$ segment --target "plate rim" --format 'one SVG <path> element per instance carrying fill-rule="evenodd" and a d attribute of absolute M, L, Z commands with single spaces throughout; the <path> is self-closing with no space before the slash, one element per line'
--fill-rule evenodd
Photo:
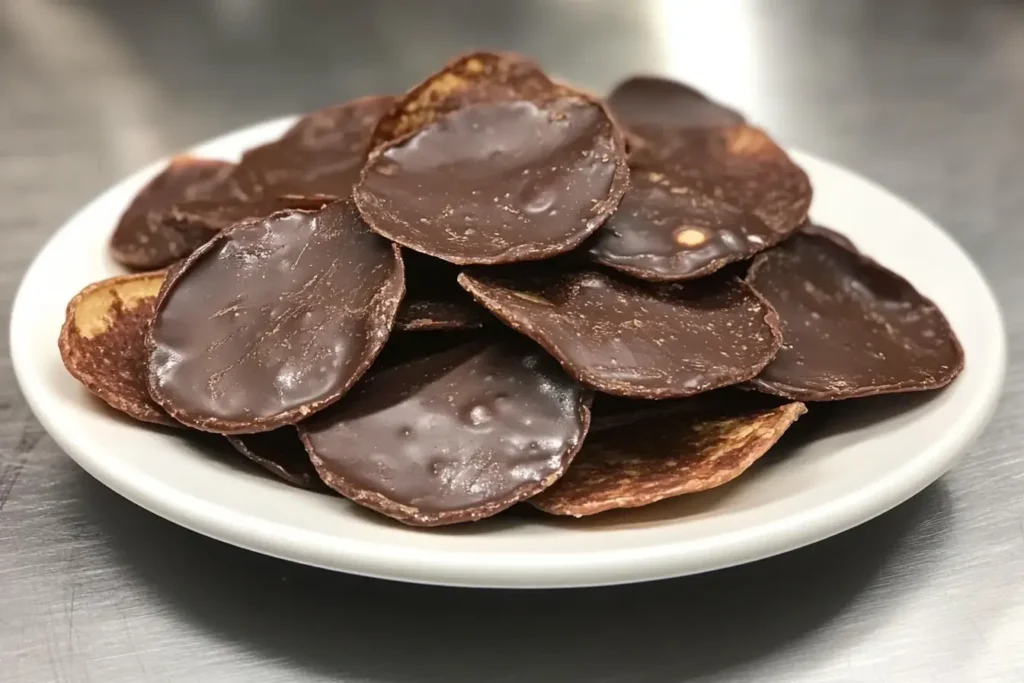
<path fill-rule="evenodd" d="M 478 550 L 426 553 L 420 549 L 376 544 L 359 539 L 324 545 L 322 536 L 284 524 L 274 527 L 217 503 L 207 501 L 154 480 L 143 486 L 122 480 L 115 471 L 76 446 L 68 432 L 55 424 L 42 405 L 43 386 L 33 386 L 23 344 L 18 341 L 18 331 L 31 321 L 25 291 L 67 227 L 134 179 L 155 175 L 173 155 L 167 155 L 118 180 L 78 209 L 46 239 L 21 277 L 11 307 L 9 339 L 13 371 L 22 394 L 37 420 L 65 453 L 94 478 L 129 501 L 182 527 L 232 545 L 294 562 L 376 578 L 434 585 L 501 588 L 570 588 L 642 582 L 699 573 L 751 562 L 809 545 L 859 525 L 901 504 L 941 477 L 988 424 L 1003 392 L 1007 361 L 1006 328 L 997 297 L 973 258 L 947 231 L 914 205 L 854 170 L 798 149 L 785 149 L 797 162 L 823 165 L 850 176 L 877 193 L 895 201 L 934 229 L 937 238 L 958 253 L 985 299 L 992 324 L 990 378 L 983 386 L 990 387 L 971 424 L 944 442 L 933 441 L 882 478 L 821 505 L 771 521 L 757 527 L 760 538 L 752 538 L 748 529 L 733 530 L 699 542 L 698 561 L 680 555 L 693 552 L 692 541 L 682 545 L 669 543 L 574 554 L 545 554 L 543 568 L 537 569 L 537 553 L 493 554 Z M 264 130 L 283 129 L 298 116 L 289 115 L 245 126 L 188 147 L 187 152 L 202 154 L 205 148 L 222 145 L 232 137 L 253 136 Z"/>

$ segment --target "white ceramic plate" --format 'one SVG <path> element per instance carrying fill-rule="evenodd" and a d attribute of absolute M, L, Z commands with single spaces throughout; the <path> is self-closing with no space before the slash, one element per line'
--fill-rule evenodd
<path fill-rule="evenodd" d="M 905 276 L 944 309 L 966 350 L 967 368 L 947 391 L 895 401 L 873 400 L 833 407 L 826 431 L 813 427 L 814 406 L 797 427 L 810 419 L 815 439 L 794 437 L 731 485 L 634 511 L 609 513 L 578 521 L 512 513 L 475 524 L 429 530 L 408 529 L 337 498 L 293 489 L 231 459 L 217 458 L 168 433 L 132 423 L 92 398 L 63 368 L 56 345 L 66 303 L 83 285 L 120 272 L 107 254 L 106 241 L 122 209 L 164 163 L 144 169 L 95 199 L 62 227 L 40 253 L 23 280 L 12 313 L 11 344 L 15 372 L 30 406 L 57 443 L 89 473 L 135 503 L 192 530 L 262 553 L 342 571 L 414 582 L 487 587 L 567 587 L 640 581 L 712 570 L 780 553 L 833 535 L 892 508 L 941 476 L 988 419 L 1000 391 L 1005 363 L 1004 331 L 997 304 L 975 265 L 941 229 L 912 207 L 872 183 L 825 161 L 794 151 L 794 157 L 809 173 L 815 188 L 813 218 L 850 236 L 864 251 Z M 242 130 L 197 147 L 196 153 L 236 160 L 243 150 L 276 138 L 292 121 L 284 118 Z"/>

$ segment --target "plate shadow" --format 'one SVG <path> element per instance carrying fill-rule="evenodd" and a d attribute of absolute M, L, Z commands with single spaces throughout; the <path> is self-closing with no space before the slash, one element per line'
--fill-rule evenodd
<path fill-rule="evenodd" d="M 683 680 L 750 665 L 836 621 L 863 592 L 877 589 L 894 566 L 905 572 L 904 554 L 913 554 L 915 571 L 927 572 L 931 564 L 920 560 L 941 549 L 952 517 L 949 493 L 941 480 L 904 504 L 866 524 L 815 545 L 755 563 L 701 575 L 644 584 L 591 589 L 524 591 L 439 588 L 355 577 L 284 562 L 214 541 L 142 511 L 79 471 L 76 483 L 82 503 L 77 512 L 91 519 L 106 535 L 115 558 L 183 627 L 206 632 L 210 638 L 249 650 L 253 659 L 286 660 L 297 669 L 338 680 L 413 681 L 420 683 L 473 683 L 490 679 L 487 671 L 504 680 L 623 680 L 638 681 Z M 852 627 L 867 635 L 872 624 L 860 621 Z"/>

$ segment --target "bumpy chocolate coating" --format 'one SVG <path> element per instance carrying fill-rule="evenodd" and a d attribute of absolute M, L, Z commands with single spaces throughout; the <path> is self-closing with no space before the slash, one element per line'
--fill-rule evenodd
<path fill-rule="evenodd" d="M 299 195 L 303 196 L 324 195 L 339 198 L 350 197 L 366 157 L 370 138 L 380 118 L 395 103 L 391 97 L 365 97 L 314 112 L 303 117 L 278 140 L 247 151 L 244 155 L 234 175 L 239 186 L 246 195 Z"/>
<path fill-rule="evenodd" d="M 317 491 L 326 489 L 311 463 L 304 447 L 295 428 L 290 426 L 263 433 L 230 435 L 226 437 L 230 444 L 245 457 L 282 480 L 298 487 Z"/>
<path fill-rule="evenodd" d="M 666 175 L 677 192 L 685 191 L 714 198 L 758 217 L 773 231 L 776 242 L 788 236 L 806 221 L 813 193 L 808 176 L 762 129 L 742 124 L 729 127 L 709 128 L 673 128 L 654 126 L 635 126 L 631 129 L 644 143 L 631 149 L 630 162 L 632 167 Z"/>
<path fill-rule="evenodd" d="M 512 328 L 535 340 L 557 358 L 570 374 L 590 386 L 613 395 L 641 398 L 666 398 L 687 396 L 742 382 L 755 376 L 774 356 L 780 344 L 777 319 L 770 306 L 749 287 L 735 278 L 715 278 L 674 285 L 648 285 L 598 271 L 575 271 L 553 268 L 531 269 L 504 275 L 462 273 L 458 281 L 482 304 Z"/>
<path fill-rule="evenodd" d="M 224 231 L 193 254 L 165 283 L 148 338 L 150 394 L 176 419 L 197 429 L 225 433 L 262 432 L 293 423 L 338 399 L 368 368 L 387 339 L 405 289 L 399 250 L 368 230 L 349 200 L 335 202 L 319 212 L 287 211 L 253 223 L 243 223 Z"/>
<path fill-rule="evenodd" d="M 695 88 L 673 80 L 649 75 L 632 76 L 618 84 L 608 97 L 608 105 L 617 119 L 626 126 L 645 125 L 711 128 L 745 123 L 745 119 L 739 112 L 711 99 Z"/>
<path fill-rule="evenodd" d="M 110 239 L 111 254 L 118 263 L 134 269 L 160 269 L 185 256 L 209 239 L 211 233 L 207 230 L 195 231 L 164 223 L 163 216 L 176 205 L 197 200 L 226 201 L 237 197 L 237 189 L 228 181 L 236 165 L 227 162 L 184 155 L 172 159 L 164 170 L 142 189 L 123 213 Z"/>
<path fill-rule="evenodd" d="M 851 242 L 814 226 L 756 258 L 746 280 L 778 310 L 784 343 L 775 359 L 751 383 L 756 389 L 788 398 L 809 401 L 834 400 L 881 394 L 936 389 L 950 383 L 964 367 L 964 355 L 961 345 L 940 309 L 905 279 L 852 249 Z"/>
<path fill-rule="evenodd" d="M 565 471 L 582 442 L 589 425 L 589 395 L 554 362 L 538 348 L 516 340 L 490 344 L 472 343 L 368 375 L 344 400 L 298 426 L 314 465 L 325 483 L 355 502 L 411 525 L 432 526 L 474 520 L 490 516 L 546 488 Z"/>
<path fill-rule="evenodd" d="M 146 331 L 153 317 L 156 300 L 165 277 L 165 272 L 151 272 L 110 278 L 87 286 L 69 302 L 59 339 L 61 357 L 68 371 L 92 393 L 117 410 L 141 421 L 170 426 L 179 426 L 149 395 L 147 384 L 147 354 L 145 342 Z"/>
<path fill-rule="evenodd" d="M 674 414 L 664 414 L 655 403 L 653 417 L 639 417 L 630 423 L 593 432 L 564 476 L 552 486 L 530 500 L 530 504 L 548 513 L 579 517 L 621 508 L 636 508 L 669 498 L 714 488 L 737 478 L 771 448 L 800 415 L 806 412 L 804 404 L 796 402 L 773 407 L 755 406 L 739 397 L 724 402 L 711 393 L 680 402 Z"/>
<path fill-rule="evenodd" d="M 778 240 L 778 235 L 755 214 L 741 210 L 714 196 L 691 192 L 685 185 L 677 186 L 663 173 L 635 168 L 631 172 L 630 186 L 615 212 L 605 222 L 588 243 L 588 254 L 593 261 L 616 269 L 638 278 L 657 282 L 678 281 L 705 276 L 730 263 L 749 258 Z"/>
<path fill-rule="evenodd" d="M 383 146 L 371 153 L 354 196 L 364 217 L 375 231 L 406 247 L 458 264 L 490 264 L 543 259 L 573 249 L 600 226 L 618 203 L 628 183 L 623 140 L 601 105 L 575 95 L 538 103 L 526 100 L 473 104 L 451 112 L 397 142 Z"/>

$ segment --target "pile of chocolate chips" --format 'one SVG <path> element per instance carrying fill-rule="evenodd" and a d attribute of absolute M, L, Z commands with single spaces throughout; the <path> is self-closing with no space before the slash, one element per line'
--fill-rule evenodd
<path fill-rule="evenodd" d="M 277 141 L 247 151 L 239 163 L 178 156 L 135 197 L 113 232 L 109 247 L 118 262 L 137 272 L 90 285 L 71 301 L 59 343 L 66 366 L 87 388 L 117 410 L 144 422 L 222 435 L 238 452 L 290 484 L 341 496 L 410 525 L 430 526 L 482 519 L 525 501 L 546 513 L 577 516 L 642 505 L 726 483 L 746 471 L 813 402 L 941 388 L 963 369 L 963 351 L 942 312 L 905 280 L 863 254 L 845 237 L 808 221 L 813 189 L 807 176 L 770 137 L 741 114 L 682 84 L 654 77 L 631 77 L 603 100 L 548 77 L 535 62 L 515 54 L 474 53 L 455 60 L 401 97 L 366 97 L 304 116 Z"/>

